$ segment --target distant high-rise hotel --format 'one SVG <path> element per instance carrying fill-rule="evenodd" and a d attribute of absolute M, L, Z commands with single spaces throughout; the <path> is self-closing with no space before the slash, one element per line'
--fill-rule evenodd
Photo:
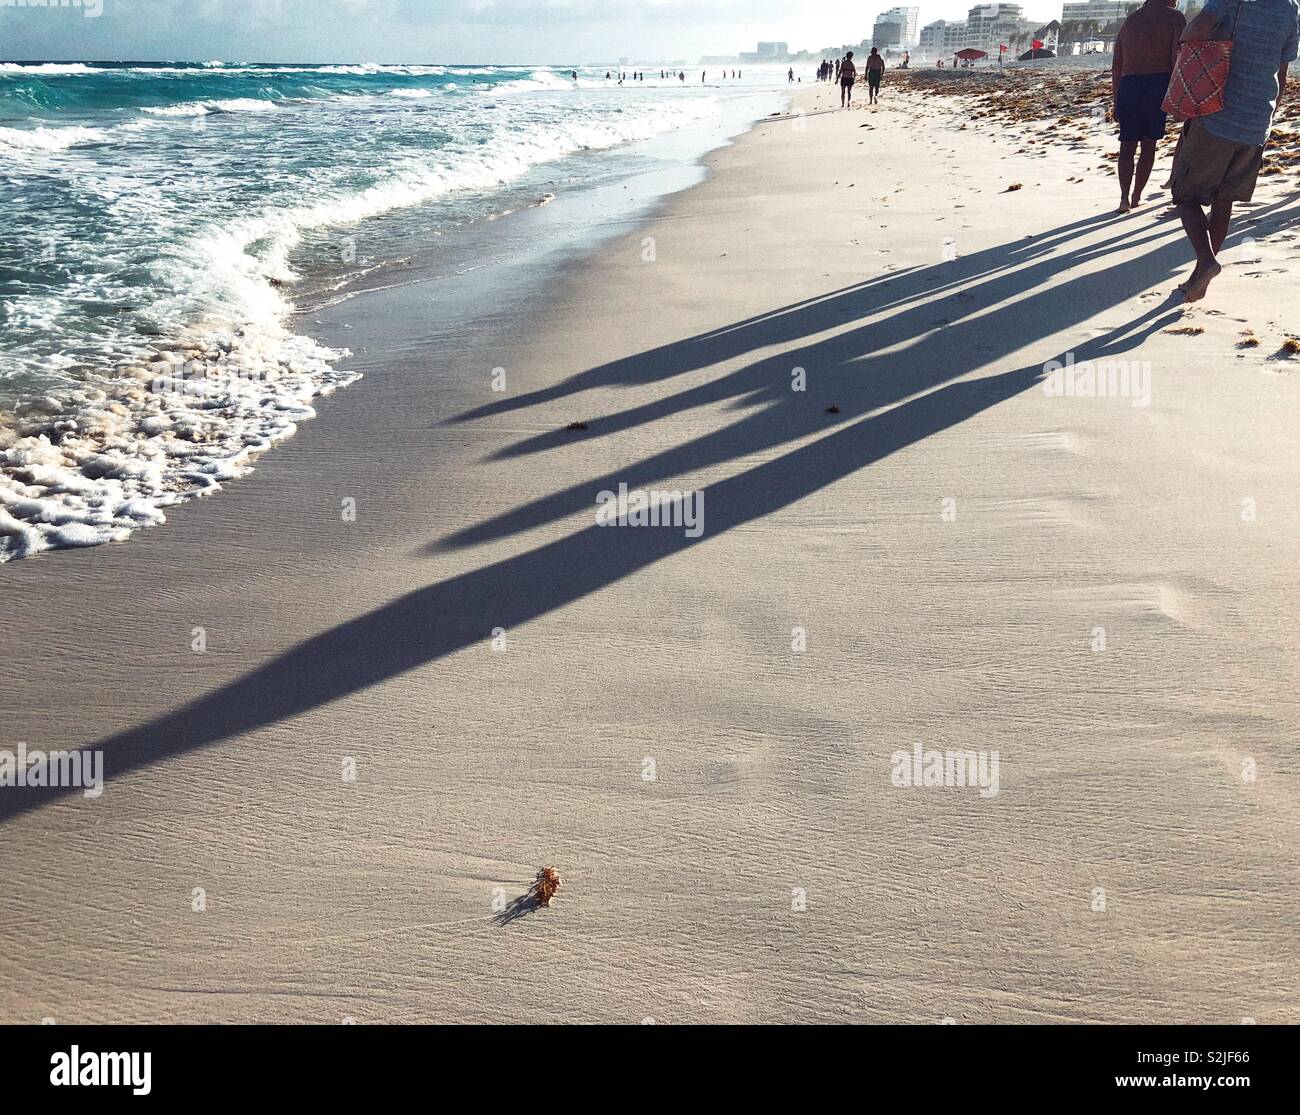
<path fill-rule="evenodd" d="M 916 46 L 919 38 L 919 7 L 894 7 L 880 14 L 875 21 L 872 38 L 873 45 L 882 48 L 891 46 L 906 49 Z"/>
<path fill-rule="evenodd" d="M 1061 22 L 1094 22 L 1098 24 L 1099 29 L 1115 21 L 1124 19 L 1129 14 L 1141 6 L 1141 0 L 1067 0 L 1063 4 Z"/>
<path fill-rule="evenodd" d="M 965 22 L 938 20 L 926 25 L 920 30 L 919 49 L 923 55 L 932 58 L 941 58 L 968 47 L 986 51 L 990 56 L 997 57 L 1002 46 L 1020 48 L 1017 44 L 1026 46 L 1038 25 L 1024 18 L 1021 5 L 1014 3 L 990 3 L 977 5 L 969 9 Z M 1128 0 L 1135 6 L 1141 0 Z"/>
<path fill-rule="evenodd" d="M 993 53 L 997 51 L 1000 44 L 1004 43 L 1019 30 L 1024 21 L 1022 5 L 1010 3 L 991 3 L 974 6 L 969 10 L 966 27 L 967 33 L 965 45 Z"/>
<path fill-rule="evenodd" d="M 965 22 L 938 20 L 920 29 L 919 48 L 921 52 L 930 57 L 943 57 L 954 53 L 965 45 L 966 27 Z"/>

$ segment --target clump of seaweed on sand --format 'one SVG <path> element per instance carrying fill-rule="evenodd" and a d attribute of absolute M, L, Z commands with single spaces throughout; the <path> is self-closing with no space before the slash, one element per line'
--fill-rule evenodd
<path fill-rule="evenodd" d="M 540 869 L 534 883 L 532 892 L 537 905 L 543 907 L 549 907 L 552 899 L 560 887 L 562 880 L 556 868 L 548 865 Z"/>
<path fill-rule="evenodd" d="M 1037 140 L 1081 148 L 1090 135 L 1115 139 L 1110 72 L 1108 67 L 1081 69 L 1042 67 L 1028 65 L 969 69 L 919 69 L 899 72 L 897 77 L 909 90 L 927 96 L 948 97 L 963 103 L 961 109 L 970 120 L 1009 121 L 1028 126 Z M 1266 149 L 1261 175 L 1300 174 L 1300 98 L 1283 100 L 1275 116 L 1273 131 Z M 1171 123 L 1161 144 L 1162 154 L 1168 154 L 1177 140 L 1179 128 Z"/>
<path fill-rule="evenodd" d="M 521 894 L 495 916 L 494 921 L 500 925 L 505 925 L 525 916 L 542 907 L 548 907 L 562 884 L 562 880 L 555 866 L 549 865 L 540 868 L 533 883 L 525 893 Z"/>

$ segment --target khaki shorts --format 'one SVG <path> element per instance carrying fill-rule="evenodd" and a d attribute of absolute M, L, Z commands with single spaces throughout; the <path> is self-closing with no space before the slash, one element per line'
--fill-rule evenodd
<path fill-rule="evenodd" d="M 1206 206 L 1215 201 L 1227 200 L 1244 202 L 1251 200 L 1262 161 L 1263 147 L 1237 143 L 1217 137 L 1206 129 L 1202 118 L 1195 118 L 1185 124 L 1172 177 L 1172 194 L 1175 204 L 1192 203 Z"/>

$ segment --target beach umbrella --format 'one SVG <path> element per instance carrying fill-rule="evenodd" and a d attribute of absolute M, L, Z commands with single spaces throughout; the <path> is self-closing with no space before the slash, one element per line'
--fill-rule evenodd
<path fill-rule="evenodd" d="M 966 60 L 974 60 L 988 57 L 987 52 L 973 48 L 964 48 L 956 52 L 956 57 Z"/>

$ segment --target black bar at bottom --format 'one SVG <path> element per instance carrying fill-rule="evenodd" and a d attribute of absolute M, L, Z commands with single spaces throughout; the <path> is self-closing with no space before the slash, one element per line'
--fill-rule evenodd
<path fill-rule="evenodd" d="M 1296 1033 L 1291 1027 L 1249 1026 L 1019 1027 L 1006 1026 L 854 1027 L 832 1034 L 815 1027 L 700 1027 L 695 1033 L 671 1026 L 552 1028 L 347 1026 L 101 1027 L 54 1026 L 6 1028 L 6 1107 L 23 1111 L 14 1101 L 51 1099 L 64 1092 L 82 1098 L 243 1098 L 370 1102 L 462 1087 L 491 1093 L 497 1085 L 532 1080 L 529 1091 L 578 1088 L 586 1093 L 634 1100 L 647 1085 L 675 1090 L 739 1085 L 794 1093 L 847 1085 L 868 1088 L 903 1087 L 916 1097 L 970 1099 L 973 1095 L 1088 1098 L 1123 1093 L 1178 1095 L 1267 1102 L 1293 1091 Z"/>

